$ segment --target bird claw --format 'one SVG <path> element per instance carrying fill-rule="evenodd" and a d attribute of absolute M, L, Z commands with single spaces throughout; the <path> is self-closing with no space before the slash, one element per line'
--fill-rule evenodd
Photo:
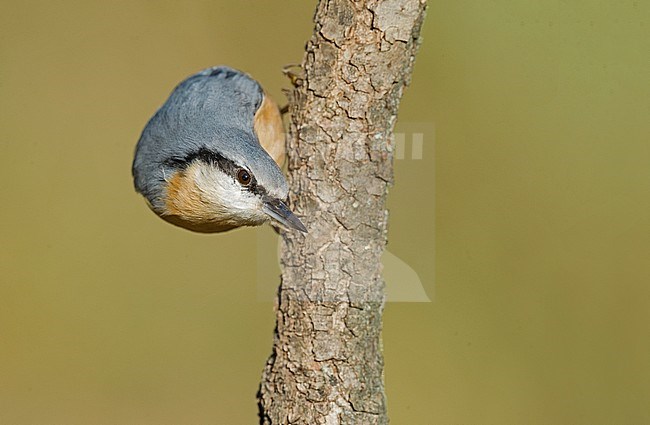
<path fill-rule="evenodd" d="M 283 74 L 288 77 L 294 87 L 300 87 L 304 82 L 304 76 L 305 78 L 304 70 L 300 64 L 286 64 L 282 69 Z"/>

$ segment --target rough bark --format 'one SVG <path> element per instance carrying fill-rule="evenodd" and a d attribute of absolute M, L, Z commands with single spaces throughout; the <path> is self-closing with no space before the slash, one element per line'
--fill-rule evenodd
<path fill-rule="evenodd" d="M 277 323 L 273 352 L 265 368 L 259 395 L 261 424 L 388 424 L 383 383 L 383 364 L 381 333 L 384 292 L 380 259 L 387 240 L 386 194 L 392 178 L 393 147 L 392 133 L 403 88 L 408 84 L 417 47 L 426 4 L 425 0 L 320 0 L 315 15 L 315 31 L 307 46 L 302 66 L 304 73 L 289 96 L 292 121 L 288 140 L 290 199 L 294 209 L 309 229 L 309 233 L 289 232 L 282 234 L 282 280 L 276 305 Z"/>

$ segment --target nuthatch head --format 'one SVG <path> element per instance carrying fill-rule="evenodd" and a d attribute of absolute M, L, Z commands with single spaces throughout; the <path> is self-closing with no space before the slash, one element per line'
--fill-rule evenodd
<path fill-rule="evenodd" d="M 136 190 L 144 196 L 153 211 L 168 222 L 198 232 L 219 232 L 242 226 L 258 226 L 268 221 L 305 232 L 306 228 L 285 204 L 288 193 L 288 185 L 280 169 L 285 153 L 285 141 L 281 116 L 277 106 L 256 81 L 246 74 L 227 67 L 212 67 L 191 76 L 178 85 L 165 103 L 148 122 L 138 142 L 132 169 Z"/>

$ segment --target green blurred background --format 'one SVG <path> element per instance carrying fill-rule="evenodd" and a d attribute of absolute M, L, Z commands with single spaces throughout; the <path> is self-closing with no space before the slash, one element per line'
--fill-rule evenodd
<path fill-rule="evenodd" d="M 396 183 L 391 192 L 390 251 L 416 271 L 433 303 L 390 303 L 386 306 L 384 339 L 389 410 L 393 424 L 650 424 L 650 8 L 645 1 L 550 1 L 478 0 L 431 2 L 412 84 L 403 99 L 399 127 L 408 133 L 425 127 L 423 160 L 410 159 L 408 135 L 405 159 L 396 161 Z M 312 30 L 313 1 L 1 1 L 0 6 L 0 375 L 0 424 L 256 424 L 255 392 L 271 345 L 274 316 L 271 303 L 259 299 L 260 285 L 277 286 L 276 274 L 257 275 L 259 231 L 249 229 L 208 236 L 182 231 L 156 218 L 132 189 L 130 166 L 134 146 L 146 121 L 180 79 L 207 66 L 224 63 L 252 72 L 283 104 L 281 66 L 301 61 L 304 44 Z"/>

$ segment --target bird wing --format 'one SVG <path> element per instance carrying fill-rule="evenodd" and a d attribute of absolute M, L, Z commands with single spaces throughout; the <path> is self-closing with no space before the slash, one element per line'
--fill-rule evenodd
<path fill-rule="evenodd" d="M 187 81 L 198 78 L 205 84 L 204 92 L 212 93 L 214 101 L 208 102 L 204 105 L 210 113 L 217 113 L 223 116 L 229 116 L 231 124 L 239 119 L 245 118 L 250 107 L 254 107 L 253 129 L 262 148 L 271 156 L 278 166 L 282 167 L 286 154 L 284 127 L 281 114 L 275 101 L 264 91 L 259 83 L 246 73 L 226 66 L 217 66 L 201 71 Z M 235 103 L 231 104 L 222 101 L 225 98 Z"/>

